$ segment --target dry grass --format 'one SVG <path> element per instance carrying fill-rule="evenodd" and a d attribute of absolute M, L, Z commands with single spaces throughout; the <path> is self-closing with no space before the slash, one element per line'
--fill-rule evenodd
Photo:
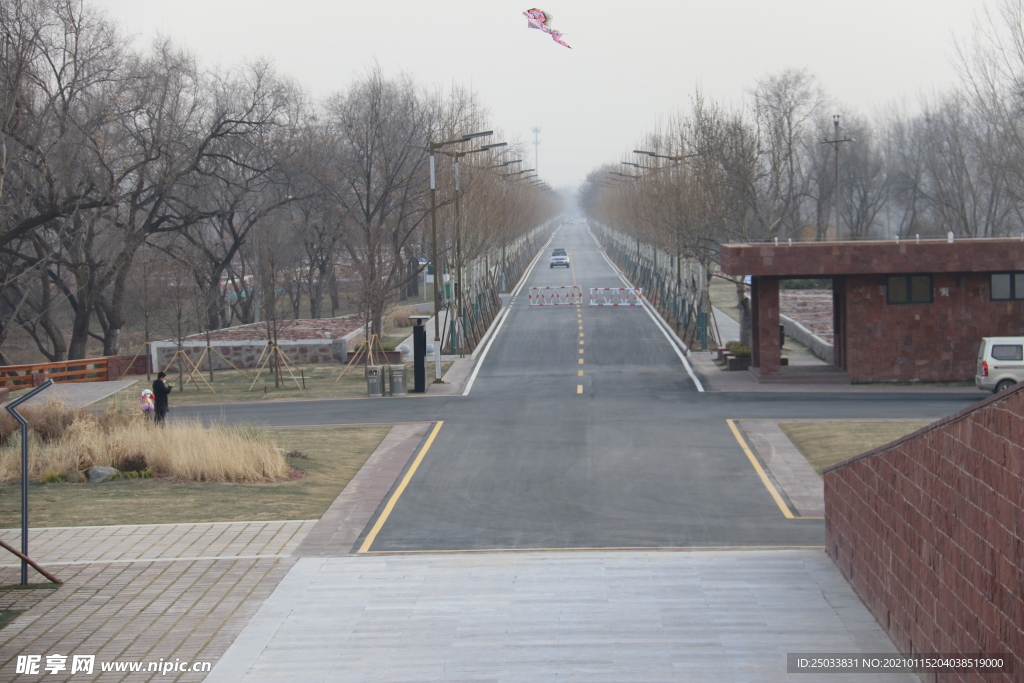
<path fill-rule="evenodd" d="M 886 444 L 925 426 L 930 423 L 918 421 L 866 422 L 779 422 L 779 427 L 820 475 L 826 468 L 867 451 Z"/>
<path fill-rule="evenodd" d="M 266 483 L 194 482 L 162 478 L 115 480 L 100 485 L 30 483 L 31 526 L 35 527 L 236 521 L 317 519 L 324 513 L 389 431 L 389 425 L 349 428 L 272 430 L 273 439 L 286 451 L 300 451 L 305 457 L 286 457 L 290 465 L 304 472 L 304 476 Z M 19 482 L 0 483 L 0 526 L 16 527 L 20 512 Z"/>
<path fill-rule="evenodd" d="M 266 432 L 249 427 L 226 429 L 209 429 L 198 423 L 180 422 L 155 425 L 139 412 L 107 411 L 99 415 L 82 410 L 69 410 L 60 401 L 51 401 L 42 407 L 23 411 L 29 426 L 29 477 L 35 478 L 54 473 L 81 471 L 93 466 L 106 466 L 135 471 L 147 466 L 155 474 L 188 481 L 261 482 L 278 480 L 287 476 L 290 469 Z M 21 476 L 20 453 L 20 433 L 5 429 L 0 434 L 7 434 L 0 444 L 0 480 L 11 481 Z"/>

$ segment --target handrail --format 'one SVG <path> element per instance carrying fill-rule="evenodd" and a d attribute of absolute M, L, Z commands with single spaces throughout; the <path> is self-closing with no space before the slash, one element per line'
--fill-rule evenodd
<path fill-rule="evenodd" d="M 108 372 L 109 357 L 96 358 L 44 363 L 4 366 L 0 366 L 0 387 L 20 388 L 31 387 L 34 383 L 34 374 L 44 374 L 47 378 L 58 379 L 63 383 L 106 381 Z"/>

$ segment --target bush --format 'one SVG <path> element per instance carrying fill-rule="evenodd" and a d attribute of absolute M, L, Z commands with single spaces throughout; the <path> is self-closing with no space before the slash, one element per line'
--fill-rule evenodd
<path fill-rule="evenodd" d="M 386 351 L 393 351 L 397 349 L 394 343 L 382 343 L 380 344 L 374 343 L 373 350 L 375 353 L 381 350 Z M 364 341 L 354 346 L 351 350 L 357 352 L 366 348 L 366 342 Z"/>
<path fill-rule="evenodd" d="M 278 480 L 288 476 L 289 470 L 284 457 L 277 449 L 266 431 L 247 424 L 237 429 L 208 428 L 197 422 L 179 422 L 156 425 L 139 412 L 122 413 L 113 410 L 98 416 L 84 411 L 69 411 L 65 406 L 47 405 L 44 418 L 33 424 L 41 424 L 47 439 L 33 428 L 29 433 L 30 477 L 37 478 L 53 473 L 81 471 L 95 465 L 114 467 L 126 474 L 146 472 L 192 481 L 258 482 Z M 20 479 L 20 433 L 15 432 L 0 449 L 0 480 Z"/>
<path fill-rule="evenodd" d="M 751 358 L 751 349 L 737 341 L 731 341 L 726 344 L 726 347 L 735 358 Z"/>

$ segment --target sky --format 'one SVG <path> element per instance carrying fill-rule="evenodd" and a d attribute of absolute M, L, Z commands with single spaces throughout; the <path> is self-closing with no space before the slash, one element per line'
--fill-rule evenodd
<path fill-rule="evenodd" d="M 397 0 L 274 2 L 263 0 L 91 0 L 144 46 L 160 34 L 193 51 L 206 65 L 227 68 L 249 59 L 266 58 L 318 98 L 342 90 L 376 61 L 389 76 L 406 71 L 424 85 L 461 85 L 473 88 L 506 141 L 533 142 L 532 128 L 541 127 L 538 153 L 540 176 L 554 187 L 577 186 L 596 165 L 620 161 L 649 130 L 673 112 L 685 109 L 698 87 L 709 98 L 737 107 L 744 106 L 757 80 L 789 68 L 807 69 L 839 104 L 835 112 L 868 115 L 898 101 L 914 110 L 923 95 L 946 89 L 956 82 L 954 39 L 969 39 L 975 16 L 985 8 L 985 0 L 864 0 L 840 3 L 829 0 L 529 0 Z M 553 23 L 573 49 L 561 47 L 539 30 L 529 30 L 523 13 L 533 3 L 554 16 Z"/>

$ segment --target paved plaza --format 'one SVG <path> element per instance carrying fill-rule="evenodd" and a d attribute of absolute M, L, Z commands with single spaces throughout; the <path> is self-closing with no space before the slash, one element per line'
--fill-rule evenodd
<path fill-rule="evenodd" d="M 981 396 L 961 389 L 880 392 L 876 387 L 764 387 L 746 373 L 722 373 L 698 353 L 685 357 L 668 331 L 643 307 L 564 306 L 532 309 L 525 289 L 508 296 L 501 322 L 483 352 L 455 362 L 444 385 L 432 385 L 428 396 L 177 407 L 173 418 L 254 422 L 269 428 L 363 424 L 393 425 L 389 435 L 319 520 L 32 529 L 31 555 L 67 582 L 58 589 L 13 590 L 19 569 L 5 557 L 0 571 L 0 609 L 21 613 L 0 632 L 0 680 L 31 681 L 586 681 L 787 681 L 786 653 L 895 653 L 892 644 L 824 553 L 821 481 L 776 425 L 780 420 L 936 419 L 955 412 Z M 560 229 L 553 241 L 573 255 L 570 270 L 538 268 L 524 276 L 527 286 L 621 287 L 625 283 L 583 225 Z M 17 656 L 89 654 L 106 663 L 188 662 L 212 666 L 206 671 L 14 674 Z M 857 675 L 822 680 L 915 681 L 916 677 Z M 0 538 L 17 545 L 18 530 L 1 529 Z"/>

